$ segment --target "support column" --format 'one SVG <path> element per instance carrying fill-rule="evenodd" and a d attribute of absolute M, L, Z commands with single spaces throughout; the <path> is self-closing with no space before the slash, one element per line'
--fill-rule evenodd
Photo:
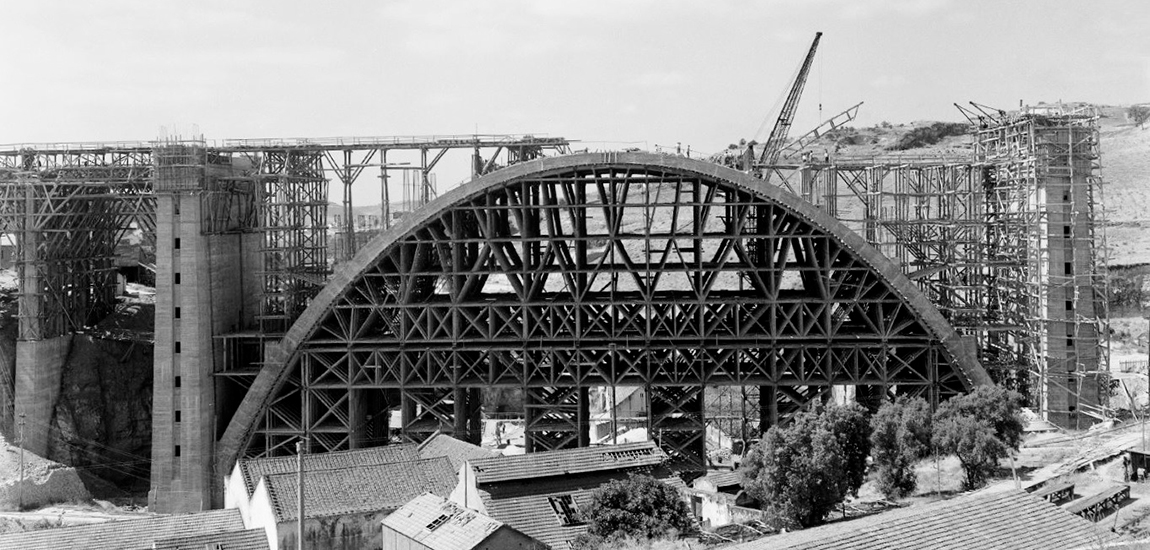
<path fill-rule="evenodd" d="M 60 391 L 63 367 L 71 349 L 72 335 L 66 335 L 43 340 L 18 341 L 16 345 L 15 415 L 26 414 L 25 449 L 46 458 L 50 441 L 50 423 Z"/>

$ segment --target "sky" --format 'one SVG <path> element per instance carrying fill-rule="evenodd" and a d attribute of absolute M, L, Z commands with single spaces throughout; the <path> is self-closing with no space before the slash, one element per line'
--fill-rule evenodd
<path fill-rule="evenodd" d="M 1001 108 L 1063 100 L 1122 105 L 1150 100 L 1150 4 L 1143 0 L 1110 1 L 888 0 L 708 0 L 430 1 L 194 1 L 114 0 L 82 2 L 0 0 L 6 25 L 0 35 L 4 78 L 0 87 L 0 143 L 142 140 L 202 134 L 206 139 L 521 133 L 567 137 L 592 150 L 681 145 L 712 153 L 739 139 L 766 134 L 816 31 L 824 32 L 791 133 L 793 137 L 863 100 L 856 126 L 924 120 L 963 120 L 952 103 L 973 101 Z M 456 178 L 450 167 L 440 180 Z"/>

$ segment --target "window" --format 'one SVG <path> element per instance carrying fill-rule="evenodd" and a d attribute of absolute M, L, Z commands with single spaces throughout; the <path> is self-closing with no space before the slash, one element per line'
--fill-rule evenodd
<path fill-rule="evenodd" d="M 1064 274 L 1067 275 L 1071 275 L 1073 274 L 1072 263 L 1070 262 L 1065 262 L 1064 265 Z"/>
<path fill-rule="evenodd" d="M 1066 347 L 1071 349 L 1074 348 L 1074 342 L 1072 337 L 1067 337 L 1066 340 Z"/>
<path fill-rule="evenodd" d="M 1065 304 L 1065 310 L 1068 312 L 1073 312 L 1073 301 L 1071 300 L 1066 300 L 1064 306 Z"/>
<path fill-rule="evenodd" d="M 177 375 L 177 376 L 174 377 L 174 387 L 178 388 L 181 387 L 181 377 Z"/>
<path fill-rule="evenodd" d="M 561 526 L 570 526 L 583 524 L 579 516 L 577 507 L 575 503 L 572 495 L 560 495 L 547 498 Z"/>
<path fill-rule="evenodd" d="M 176 249 L 180 249 L 181 247 L 181 239 L 177 237 L 177 238 L 174 239 L 174 248 Z"/>
<path fill-rule="evenodd" d="M 181 353 L 181 342 L 179 341 L 175 341 L 174 344 L 174 353 Z"/>
<path fill-rule="evenodd" d="M 177 215 L 176 216 L 180 215 L 180 202 L 179 198 L 176 198 L 173 202 L 173 215 Z"/>
<path fill-rule="evenodd" d="M 174 413 L 174 421 L 178 423 L 179 422 L 181 422 L 181 411 L 179 410 L 175 410 Z"/>
<path fill-rule="evenodd" d="M 181 284 L 181 274 L 177 271 L 174 275 L 174 284 Z"/>
<path fill-rule="evenodd" d="M 1067 225 L 1063 227 L 1063 233 L 1064 237 L 1069 238 L 1070 238 L 1071 234 L 1071 227 Z"/>
<path fill-rule="evenodd" d="M 181 318 L 181 308 L 179 307 L 175 307 L 174 310 L 174 318 L 179 319 Z"/>
<path fill-rule="evenodd" d="M 1063 201 L 1066 202 L 1070 202 L 1070 197 L 1069 193 L 1064 193 L 1063 197 Z"/>
<path fill-rule="evenodd" d="M 440 526 L 445 523 L 450 519 L 450 515 L 444 514 L 439 516 L 427 525 L 426 528 L 429 531 L 433 531 Z"/>
<path fill-rule="evenodd" d="M 174 456 L 176 457 L 180 457 L 181 455 L 181 448 L 179 445 L 175 445 L 174 448 Z"/>

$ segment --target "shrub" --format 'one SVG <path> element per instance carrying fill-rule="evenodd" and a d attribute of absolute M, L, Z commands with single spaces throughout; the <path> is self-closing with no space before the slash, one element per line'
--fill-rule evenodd
<path fill-rule="evenodd" d="M 752 449 L 743 466 L 744 487 L 781 526 L 810 526 L 818 524 L 848 493 L 857 491 L 865 474 L 865 458 L 869 451 L 869 428 L 864 409 L 856 405 L 849 407 L 831 408 L 820 411 L 799 413 L 788 428 L 770 427 L 758 446 Z"/>
<path fill-rule="evenodd" d="M 694 525 L 694 519 L 688 506 L 676 489 L 650 476 L 644 475 L 632 475 L 628 479 L 611 481 L 594 492 L 587 508 L 580 516 L 589 526 L 587 533 L 579 542 L 582 548 L 596 548 L 606 541 L 616 541 L 624 539 L 646 539 L 665 536 L 669 533 L 691 531 Z"/>
<path fill-rule="evenodd" d="M 980 386 L 969 394 L 953 398 L 939 406 L 933 420 L 933 442 L 939 452 L 953 454 L 958 457 L 964 471 L 963 490 L 970 490 L 982 487 L 997 468 L 999 460 L 1010 455 L 1021 443 L 1023 424 L 1020 412 L 1022 398 L 1018 393 L 995 386 Z"/>
<path fill-rule="evenodd" d="M 889 498 L 899 498 L 911 494 L 917 486 L 917 480 L 914 465 L 929 454 L 931 438 L 931 415 L 928 403 L 924 399 L 900 397 L 897 401 L 884 404 L 871 419 L 872 432 L 870 437 L 879 490 Z"/>
<path fill-rule="evenodd" d="M 968 132 L 968 125 L 961 123 L 936 122 L 928 126 L 916 128 L 901 137 L 890 149 L 895 150 L 905 150 L 932 145 L 949 136 L 962 135 Z"/>

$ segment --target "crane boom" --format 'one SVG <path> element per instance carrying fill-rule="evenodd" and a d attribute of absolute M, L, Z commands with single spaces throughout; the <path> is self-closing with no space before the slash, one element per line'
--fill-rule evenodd
<path fill-rule="evenodd" d="M 777 160 L 783 144 L 789 132 L 797 105 L 802 94 L 813 59 L 822 34 L 818 31 L 793 84 L 774 127 L 761 153 L 759 160 L 759 164 L 771 164 Z"/>

